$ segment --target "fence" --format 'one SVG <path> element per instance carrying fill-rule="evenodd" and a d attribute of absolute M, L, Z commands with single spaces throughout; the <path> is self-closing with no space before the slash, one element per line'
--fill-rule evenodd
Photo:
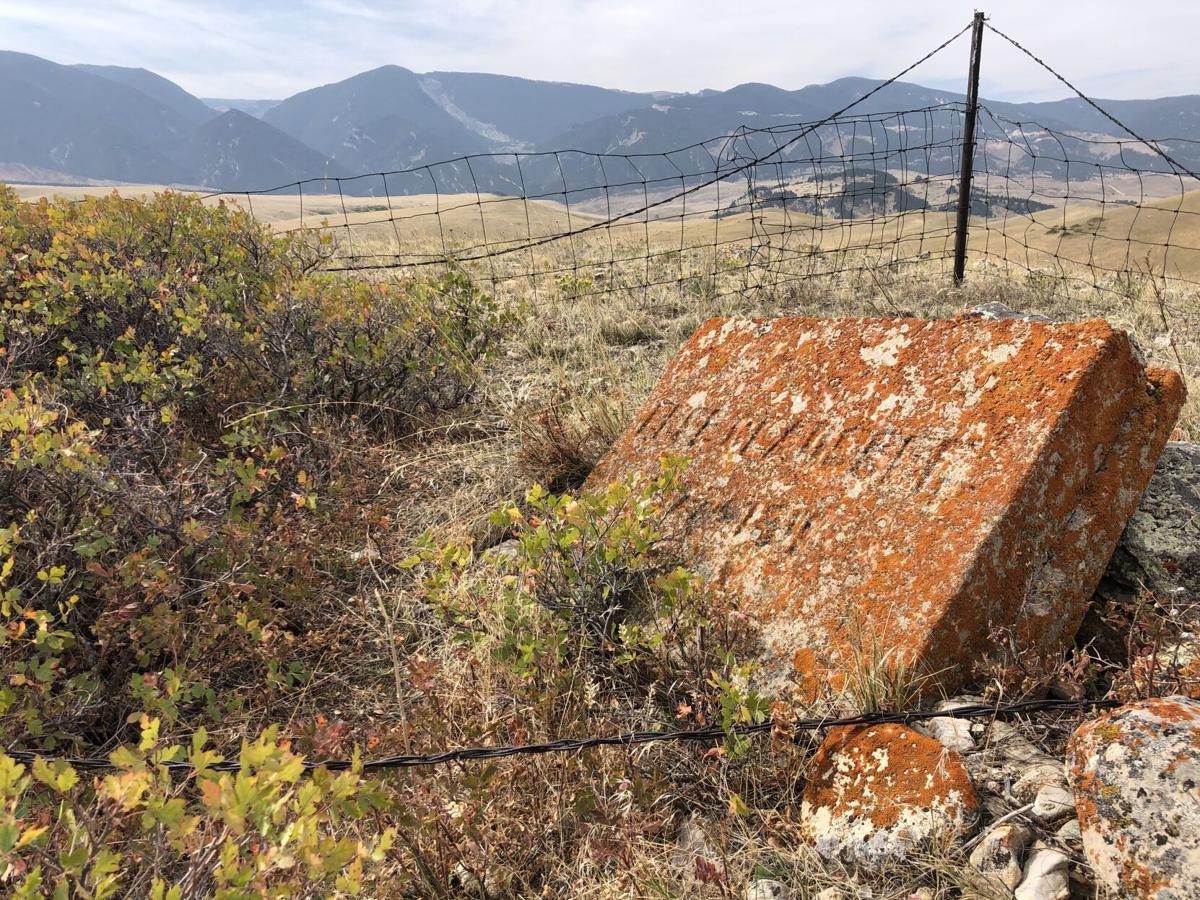
<path fill-rule="evenodd" d="M 332 180 L 315 178 L 268 190 L 231 195 L 284 231 L 328 236 L 334 249 L 326 268 L 344 272 L 412 272 L 453 265 L 464 267 L 496 293 L 537 303 L 550 295 L 577 298 L 606 294 L 683 290 L 708 296 L 778 290 L 797 280 L 867 271 L 877 282 L 911 270 L 931 279 L 951 274 L 961 281 L 962 267 L 1046 276 L 1116 291 L 1133 276 L 1152 276 L 1183 285 L 1200 285 L 1200 201 L 1187 193 L 1199 187 L 1200 141 L 1141 138 L 1013 39 L 977 16 L 973 22 L 909 67 L 823 119 L 757 128 L 743 126 L 688 146 L 657 152 L 603 153 L 568 150 L 475 154 L 400 170 Z M 1017 118 L 977 99 L 978 58 L 985 27 L 1029 56 L 1093 108 L 1112 134 L 1086 133 Z M 881 109 L 882 91 L 971 31 L 974 43 L 967 98 L 902 111 Z"/>
<path fill-rule="evenodd" d="M 528 744 L 461 748 L 426 754 L 407 754 L 359 761 L 362 770 L 368 772 L 500 759 L 511 757 L 575 752 L 613 746 L 628 748 L 662 742 L 697 743 L 716 743 L 733 736 L 751 737 L 772 734 L 798 742 L 804 735 L 836 727 L 893 723 L 909 725 L 938 718 L 995 720 L 1002 717 L 1050 713 L 1072 714 L 1120 707 L 1121 701 L 1112 699 L 1072 700 L 1046 698 L 1003 704 L 966 704 L 946 710 L 875 711 L 844 717 L 817 717 L 788 722 L 770 720 L 732 727 L 729 731 L 718 725 L 686 730 L 628 732 L 623 734 L 567 739 Z M 63 760 L 76 769 L 96 772 L 119 768 L 110 758 L 84 758 L 50 757 Z M 355 767 L 356 761 L 348 759 L 305 760 L 303 767 L 306 773 L 322 768 L 330 771 L 346 771 Z M 197 767 L 189 762 L 166 760 L 158 764 L 178 776 L 193 774 Z M 7 749 L 7 754 L 18 761 L 29 763 L 46 755 L 33 751 Z M 213 771 L 236 772 L 242 768 L 236 760 L 214 762 L 207 767 Z"/>

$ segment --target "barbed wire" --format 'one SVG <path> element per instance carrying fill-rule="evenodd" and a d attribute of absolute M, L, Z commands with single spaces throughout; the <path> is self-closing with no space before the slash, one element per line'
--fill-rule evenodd
<path fill-rule="evenodd" d="M 464 748 L 428 754 L 404 754 L 357 762 L 349 759 L 304 760 L 304 770 L 347 771 L 359 766 L 362 771 L 372 771 L 435 766 L 452 763 L 502 759 L 511 757 L 575 752 L 606 747 L 633 747 L 656 743 L 710 743 L 724 740 L 732 735 L 747 737 L 769 733 L 778 730 L 788 732 L 794 741 L 804 734 L 828 728 L 896 724 L 907 725 L 936 718 L 969 719 L 1027 714 L 1035 712 L 1073 712 L 1118 707 L 1122 702 L 1109 699 L 1066 700 L 1049 698 L 1006 704 L 966 704 L 943 710 L 878 711 L 838 718 L 817 717 L 788 722 L 769 720 L 759 723 L 740 725 L 728 730 L 716 725 L 688 730 L 637 731 L 614 735 L 567 739 L 531 744 Z M 121 768 L 109 759 L 60 757 L 27 750 L 8 749 L 6 755 L 20 762 L 31 763 L 37 759 L 64 762 L 79 770 L 102 771 Z M 196 772 L 197 768 L 193 763 L 172 760 L 156 763 L 169 771 L 184 774 Z M 217 772 L 238 772 L 243 767 L 235 761 L 219 761 L 203 768 Z"/>
<path fill-rule="evenodd" d="M 1159 147 L 1156 141 L 1152 141 L 1142 137 L 1127 125 L 1084 93 L 1050 65 L 1025 47 L 1015 39 L 992 25 L 989 20 L 985 20 L 985 26 L 1044 69 L 1073 92 L 1078 97 L 1107 119 L 1138 141 L 1145 144 L 1180 171 L 1200 182 L 1200 176 L 1173 158 Z"/>

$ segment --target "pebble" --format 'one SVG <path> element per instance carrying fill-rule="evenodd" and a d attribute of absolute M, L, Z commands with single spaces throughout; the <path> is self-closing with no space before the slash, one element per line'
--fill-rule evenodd
<path fill-rule="evenodd" d="M 1070 891 L 1069 868 L 1069 859 L 1067 855 L 1058 850 L 1039 843 L 1034 846 L 1027 859 L 1024 867 L 1021 881 L 1014 892 L 1015 900 L 1068 900 Z"/>

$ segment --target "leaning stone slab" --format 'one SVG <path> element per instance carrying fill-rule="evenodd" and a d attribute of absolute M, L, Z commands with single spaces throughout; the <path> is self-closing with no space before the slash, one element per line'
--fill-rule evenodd
<path fill-rule="evenodd" d="M 1083 724 L 1068 742 L 1067 772 L 1075 797 L 1084 850 L 1098 881 L 1116 896 L 1141 900 L 1182 900 L 1200 897 L 1200 702 L 1178 697 L 1135 702 Z"/>
<path fill-rule="evenodd" d="M 590 477 L 590 487 L 635 474 L 651 475 L 667 453 L 689 457 L 681 499 L 669 516 L 682 530 L 687 562 L 764 624 L 766 684 L 778 691 L 790 683 L 805 698 L 847 669 L 855 647 L 873 641 L 935 674 L 942 690 L 955 691 L 1002 636 L 1010 645 L 1044 654 L 1058 654 L 1069 644 L 1127 518 L 1135 508 L 1182 403 L 1183 385 L 1174 373 L 1144 368 L 1128 337 L 1101 321 L 1070 324 L 964 318 L 952 320 L 878 319 L 715 319 L 703 324 L 673 359 L 638 417 Z"/>

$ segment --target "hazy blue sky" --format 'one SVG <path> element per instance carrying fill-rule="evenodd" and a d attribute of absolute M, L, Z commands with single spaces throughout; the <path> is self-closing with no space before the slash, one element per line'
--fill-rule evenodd
<path fill-rule="evenodd" d="M 389 62 L 420 71 L 440 69 L 490 72 L 642 90 L 694 90 L 762 80 L 790 89 L 847 75 L 888 76 L 929 50 L 971 19 L 973 3 L 900 0 L 760 0 L 743 3 L 713 0 L 305 0 L 0 0 L 0 48 L 33 53 L 64 63 L 85 62 L 147 67 L 202 96 L 276 98 Z M 1200 93 L 1200 4 L 1192 0 L 1099 1 L 1007 0 L 985 4 L 990 18 L 1094 95 L 1123 98 Z M 984 45 L 984 94 L 1001 99 L 1048 99 L 1063 96 L 1065 90 L 990 34 Z M 937 87 L 962 88 L 968 45 L 964 39 L 909 77 Z"/>

